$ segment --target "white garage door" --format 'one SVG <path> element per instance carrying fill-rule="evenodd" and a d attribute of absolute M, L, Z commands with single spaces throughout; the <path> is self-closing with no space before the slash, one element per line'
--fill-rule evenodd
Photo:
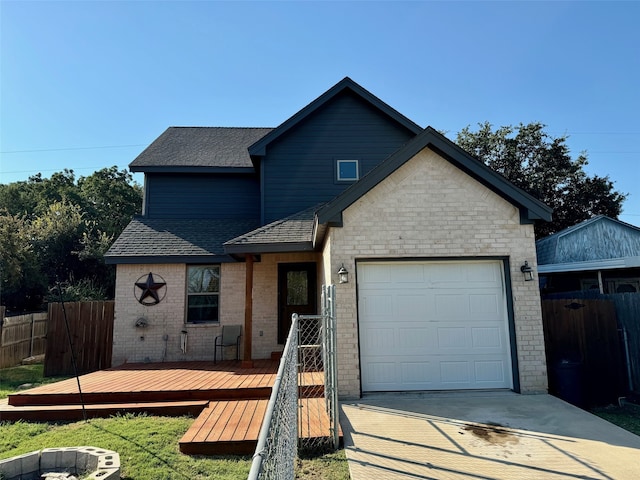
<path fill-rule="evenodd" d="M 361 378 L 363 391 L 443 390 L 461 389 L 512 388 L 510 348 L 502 263 L 498 261 L 403 262 L 363 263 L 358 264 L 359 330 L 361 349 Z"/>

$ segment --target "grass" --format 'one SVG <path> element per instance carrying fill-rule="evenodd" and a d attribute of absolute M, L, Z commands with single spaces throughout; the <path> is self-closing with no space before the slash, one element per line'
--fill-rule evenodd
<path fill-rule="evenodd" d="M 191 416 L 167 417 L 144 415 L 125 414 L 101 419 L 92 419 L 87 422 L 0 422 L 0 460 L 43 448 L 90 445 L 116 451 L 120 454 L 121 468 L 121 479 L 126 480 L 166 480 L 233 479 L 246 479 L 251 465 L 251 458 L 238 456 L 188 456 L 179 452 L 179 440 L 195 420 Z M 296 478 L 303 480 L 331 479 L 346 480 L 350 478 L 344 449 L 340 451 L 313 457 L 304 457 L 296 460 Z M 20 385 L 30 383 L 36 386 L 60 379 L 42 379 L 42 365 L 29 365 L 0 370 L 0 395 L 4 397 L 17 390 Z"/>
<path fill-rule="evenodd" d="M 60 381 L 62 377 L 43 378 L 43 364 L 35 364 L 33 365 L 26 365 L 8 368 L 4 369 L 0 369 L 0 399 L 5 399 L 9 394 L 18 390 L 21 385 L 27 384 L 31 384 L 30 388 L 49 383 Z"/>
<path fill-rule="evenodd" d="M 88 422 L 52 423 L 42 423 L 20 422 L 0 424 L 0 458 L 6 458 L 44 448 L 89 445 L 116 451 L 120 454 L 121 468 L 122 480 L 195 479 L 221 478 L 226 479 L 246 479 L 250 468 L 250 459 L 246 457 L 208 457 L 188 456 L 181 453 L 178 444 L 179 440 L 193 422 L 193 417 L 163 417 L 126 414 L 103 419 L 93 419 Z"/>
<path fill-rule="evenodd" d="M 628 403 L 621 406 L 611 406 L 599 408 L 592 410 L 592 413 L 622 428 L 640 436 L 640 406 Z"/>

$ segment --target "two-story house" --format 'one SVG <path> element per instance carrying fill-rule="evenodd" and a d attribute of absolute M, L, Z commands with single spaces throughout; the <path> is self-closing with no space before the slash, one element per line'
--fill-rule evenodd
<path fill-rule="evenodd" d="M 369 391 L 476 389 L 495 388 L 527 392 L 546 391 L 546 372 L 539 292 L 536 279 L 536 256 L 533 222 L 550 219 L 551 210 L 482 164 L 432 128 L 423 129 L 347 77 L 276 128 L 169 128 L 131 163 L 130 170 L 145 173 L 143 213 L 122 232 L 105 257 L 117 266 L 116 303 L 113 354 L 114 366 L 123 362 L 213 360 L 213 342 L 223 325 L 244 325 L 243 360 L 267 358 L 283 348 L 292 312 L 316 314 L 320 284 L 336 284 L 339 394 L 351 398 Z M 338 284 L 337 272 L 343 267 L 349 274 L 349 282 Z M 534 272 L 521 272 L 525 261 Z"/>

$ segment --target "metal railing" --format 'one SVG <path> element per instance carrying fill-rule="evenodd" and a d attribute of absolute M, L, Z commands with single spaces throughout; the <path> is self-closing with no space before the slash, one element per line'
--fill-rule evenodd
<path fill-rule="evenodd" d="M 297 372 L 298 330 L 298 316 L 294 314 L 290 331 L 287 339 L 278 371 L 261 429 L 248 478 L 249 480 L 268 479 L 282 479 L 295 479 L 294 464 L 297 452 L 297 446 L 298 434 L 297 430 L 298 396 Z"/>
<path fill-rule="evenodd" d="M 322 300 L 321 315 L 293 315 L 291 329 L 288 336 L 261 430 L 248 479 L 253 480 L 273 479 L 284 480 L 295 478 L 295 459 L 298 451 L 319 452 L 337 449 L 339 444 L 336 351 L 335 286 L 322 286 Z M 311 436 L 310 431 L 317 432 L 319 426 L 327 430 Z"/>

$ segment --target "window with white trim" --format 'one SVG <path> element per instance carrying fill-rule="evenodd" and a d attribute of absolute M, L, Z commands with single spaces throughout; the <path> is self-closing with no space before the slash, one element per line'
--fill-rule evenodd
<path fill-rule="evenodd" d="M 189 265 L 187 268 L 187 308 L 186 319 L 186 323 L 210 323 L 219 321 L 219 303 L 220 281 L 220 265 Z"/>
<path fill-rule="evenodd" d="M 359 178 L 359 167 L 358 160 L 337 160 L 337 181 L 357 181 Z"/>

